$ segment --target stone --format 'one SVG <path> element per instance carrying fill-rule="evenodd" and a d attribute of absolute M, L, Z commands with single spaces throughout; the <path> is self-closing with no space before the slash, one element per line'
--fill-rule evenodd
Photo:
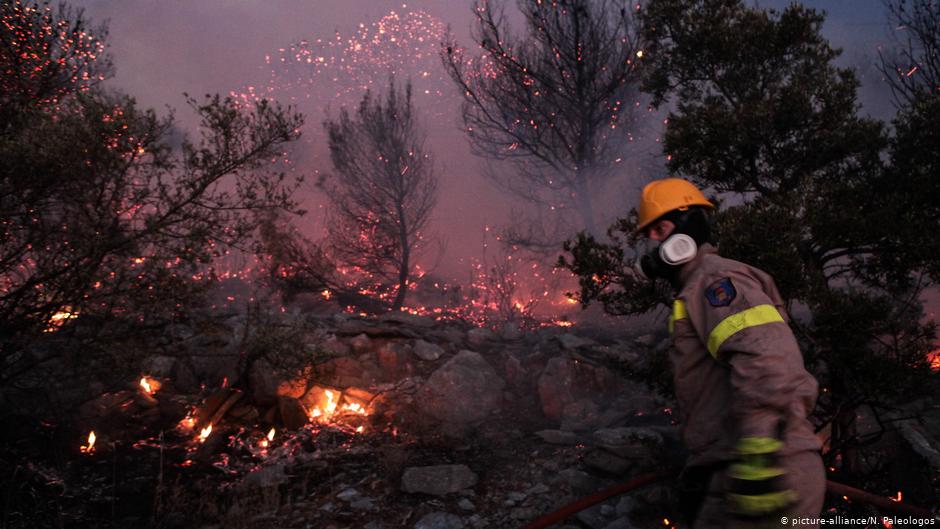
<path fill-rule="evenodd" d="M 278 409 L 283 426 L 288 430 L 296 430 L 301 428 L 308 423 L 308 415 L 306 410 L 298 399 L 290 397 L 279 397 L 278 402 Z"/>
<path fill-rule="evenodd" d="M 474 511 L 476 507 L 469 499 L 465 498 L 461 498 L 457 503 L 458 507 L 466 511 Z"/>
<path fill-rule="evenodd" d="M 274 368 L 265 358 L 254 361 L 249 369 L 248 380 L 252 398 L 255 403 L 261 405 L 269 405 L 273 404 L 277 401 L 279 382 L 276 378 Z"/>
<path fill-rule="evenodd" d="M 538 380 L 538 389 L 544 415 L 551 419 L 559 419 L 566 404 L 578 400 L 576 395 L 580 390 L 577 386 L 576 373 L 578 366 L 568 358 L 559 356 L 549 360 Z"/>
<path fill-rule="evenodd" d="M 510 510 L 510 517 L 514 520 L 521 521 L 525 521 L 533 518 L 536 516 L 536 512 L 534 508 L 528 507 L 518 507 Z"/>
<path fill-rule="evenodd" d="M 524 334 L 519 325 L 513 322 L 505 322 L 500 329 L 500 336 L 503 340 L 512 341 L 523 339 Z"/>
<path fill-rule="evenodd" d="M 584 456 L 583 461 L 586 466 L 607 474 L 622 475 L 626 474 L 636 466 L 629 461 L 604 450 L 592 450 Z"/>
<path fill-rule="evenodd" d="M 327 381 L 337 387 L 362 386 L 366 370 L 363 364 L 356 359 L 345 357 L 339 357 L 324 363 L 320 368 L 322 375 L 321 380 Z"/>
<path fill-rule="evenodd" d="M 494 369 L 476 352 L 463 350 L 430 375 L 426 382 L 417 393 L 417 401 L 423 404 L 423 410 L 433 417 L 445 423 L 458 426 L 466 426 L 482 421 L 493 411 L 499 407 L 502 401 L 502 393 L 505 383 L 496 373 Z"/>
<path fill-rule="evenodd" d="M 576 519 L 592 529 L 603 529 L 611 522 L 611 518 L 603 513 L 603 509 L 604 505 L 596 505 L 594 506 L 576 513 Z"/>
<path fill-rule="evenodd" d="M 569 486 L 575 494 L 584 494 L 592 492 L 598 488 L 598 480 L 594 478 L 585 472 L 576 468 L 568 468 L 558 473 L 558 478 Z"/>
<path fill-rule="evenodd" d="M 415 524 L 414 529 L 463 529 L 465 526 L 464 520 L 459 516 L 449 513 L 437 511 L 428 514 L 423 517 Z"/>
<path fill-rule="evenodd" d="M 635 499 L 629 496 L 624 495 L 620 498 L 617 503 L 615 507 L 615 512 L 617 516 L 622 517 L 629 515 L 637 506 Z"/>
<path fill-rule="evenodd" d="M 434 361 L 440 358 L 445 351 L 439 346 L 419 339 L 414 342 L 413 351 L 416 356 L 422 360 L 427 361 Z"/>
<path fill-rule="evenodd" d="M 634 344 L 645 347 L 652 347 L 656 345 L 657 341 L 657 337 L 653 334 L 646 334 L 639 336 L 634 339 Z"/>
<path fill-rule="evenodd" d="M 360 498 L 350 503 L 350 508 L 355 510 L 368 511 L 376 511 L 377 507 L 375 506 L 374 499 L 370 498 Z"/>
<path fill-rule="evenodd" d="M 363 333 L 356 336 L 349 340 L 349 344 L 352 348 L 354 352 L 359 353 L 365 352 L 371 349 L 372 343 L 371 339 L 367 335 Z"/>
<path fill-rule="evenodd" d="M 409 493 L 423 493 L 438 496 L 443 496 L 450 493 L 454 493 L 466 488 L 474 486 L 478 481 L 478 476 L 465 465 L 437 465 L 421 467 L 410 467 L 405 470 L 402 477 L 402 490 Z"/>
<path fill-rule="evenodd" d="M 601 416 L 599 405 L 593 401 L 588 399 L 582 399 L 566 404 L 564 407 L 560 418 L 562 422 L 561 427 L 565 430 L 581 432 L 592 430 L 602 425 L 602 414 Z"/>
<path fill-rule="evenodd" d="M 482 327 L 478 327 L 472 329 L 467 332 L 467 341 L 472 346 L 481 346 L 496 338 L 496 335 L 490 329 Z"/>
<path fill-rule="evenodd" d="M 525 500 L 527 496 L 526 494 L 521 492 L 516 491 L 512 491 L 507 494 L 507 499 L 508 499 L 517 503 Z"/>
<path fill-rule="evenodd" d="M 635 427 L 623 427 L 597 430 L 593 435 L 597 445 L 602 448 L 622 458 L 631 459 L 647 459 L 656 451 L 660 449 L 664 443 L 662 435 L 657 431 L 651 428 Z"/>
<path fill-rule="evenodd" d="M 385 380 L 397 380 L 412 374 L 412 367 L 410 362 L 411 352 L 411 347 L 407 344 L 395 342 L 390 342 L 381 347 L 376 351 L 376 355 L 378 366 Z"/>
<path fill-rule="evenodd" d="M 350 354 L 352 348 L 346 343 L 338 339 L 335 335 L 331 335 L 328 339 L 319 343 L 309 344 L 314 351 L 321 351 L 333 356 L 346 356 Z"/>
<path fill-rule="evenodd" d="M 610 523 L 603 527 L 603 529 L 636 529 L 636 526 L 632 524 L 629 518 L 624 516 L 616 519 Z"/>
<path fill-rule="evenodd" d="M 378 319 L 383 322 L 398 324 L 413 328 L 428 329 L 438 326 L 438 322 L 432 317 L 409 313 L 409 312 L 400 311 L 398 312 L 389 312 L 382 314 Z"/>
<path fill-rule="evenodd" d="M 176 358 L 168 356 L 156 355 L 145 361 L 145 371 L 150 376 L 160 378 L 167 378 L 172 377 L 174 366 L 176 362 Z"/>
<path fill-rule="evenodd" d="M 577 434 L 569 431 L 557 430 L 542 430 L 534 433 L 544 441 L 551 444 L 564 445 L 573 445 L 578 443 L 580 438 Z"/>
<path fill-rule="evenodd" d="M 556 337 L 556 339 L 560 344 L 564 350 L 572 351 L 582 347 L 588 347 L 596 343 L 591 340 L 579 337 L 573 334 L 563 334 Z"/>
<path fill-rule="evenodd" d="M 298 399 L 306 393 L 307 389 L 307 378 L 303 377 L 299 377 L 294 379 L 281 381 L 278 383 L 277 394 L 280 397 L 290 397 Z"/>
<path fill-rule="evenodd" d="M 530 496 L 544 494 L 550 491 L 549 487 L 542 483 L 539 483 L 526 490 L 526 494 Z"/>
<path fill-rule="evenodd" d="M 336 495 L 337 499 L 348 503 L 359 496 L 360 494 L 356 489 L 352 488 L 347 488 Z"/>

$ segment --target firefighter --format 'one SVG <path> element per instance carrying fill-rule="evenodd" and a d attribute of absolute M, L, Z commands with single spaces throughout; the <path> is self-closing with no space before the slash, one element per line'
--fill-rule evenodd
<path fill-rule="evenodd" d="M 642 253 L 636 268 L 643 277 L 668 280 L 677 292 L 669 324 L 674 346 L 670 350 L 683 439 L 690 455 L 680 479 L 680 507 L 694 528 L 780 526 L 783 517 L 802 519 L 800 527 L 815 527 L 811 519 L 819 517 L 824 498 L 825 475 L 820 453 L 820 443 L 807 416 L 813 410 L 818 393 L 818 383 L 806 370 L 781 297 L 770 275 L 754 267 L 720 256 L 710 242 L 709 211 L 715 208 L 694 185 L 677 177 L 653 181 L 643 189 L 639 212 L 638 232 L 645 234 L 649 249 Z"/>

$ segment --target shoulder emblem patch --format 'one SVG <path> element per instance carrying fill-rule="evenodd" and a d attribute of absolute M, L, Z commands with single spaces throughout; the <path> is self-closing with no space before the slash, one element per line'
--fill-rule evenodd
<path fill-rule="evenodd" d="M 737 293 L 735 288 L 730 278 L 726 277 L 718 280 L 709 285 L 705 292 L 705 296 L 712 307 L 722 307 L 730 305 L 735 298 Z"/>

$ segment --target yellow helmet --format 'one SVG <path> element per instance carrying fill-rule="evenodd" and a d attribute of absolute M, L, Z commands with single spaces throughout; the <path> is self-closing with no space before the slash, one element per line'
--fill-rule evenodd
<path fill-rule="evenodd" d="M 703 206 L 714 209 L 714 205 L 706 199 L 700 190 L 691 183 L 685 180 L 677 178 L 666 178 L 651 182 L 643 188 L 641 200 L 639 207 L 639 215 L 637 231 L 641 231 L 664 214 L 677 210 L 685 210 L 692 206 Z"/>

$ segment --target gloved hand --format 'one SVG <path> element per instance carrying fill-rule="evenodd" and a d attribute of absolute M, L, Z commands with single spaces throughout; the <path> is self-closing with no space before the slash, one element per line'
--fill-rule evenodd
<path fill-rule="evenodd" d="M 785 471 L 777 465 L 777 454 L 783 444 L 777 439 L 763 437 L 750 437 L 741 439 L 737 446 L 738 461 L 729 466 L 726 496 L 729 511 L 739 516 L 753 518 L 764 517 L 779 513 L 796 502 L 797 498 L 795 491 L 788 489 L 785 482 Z"/>

